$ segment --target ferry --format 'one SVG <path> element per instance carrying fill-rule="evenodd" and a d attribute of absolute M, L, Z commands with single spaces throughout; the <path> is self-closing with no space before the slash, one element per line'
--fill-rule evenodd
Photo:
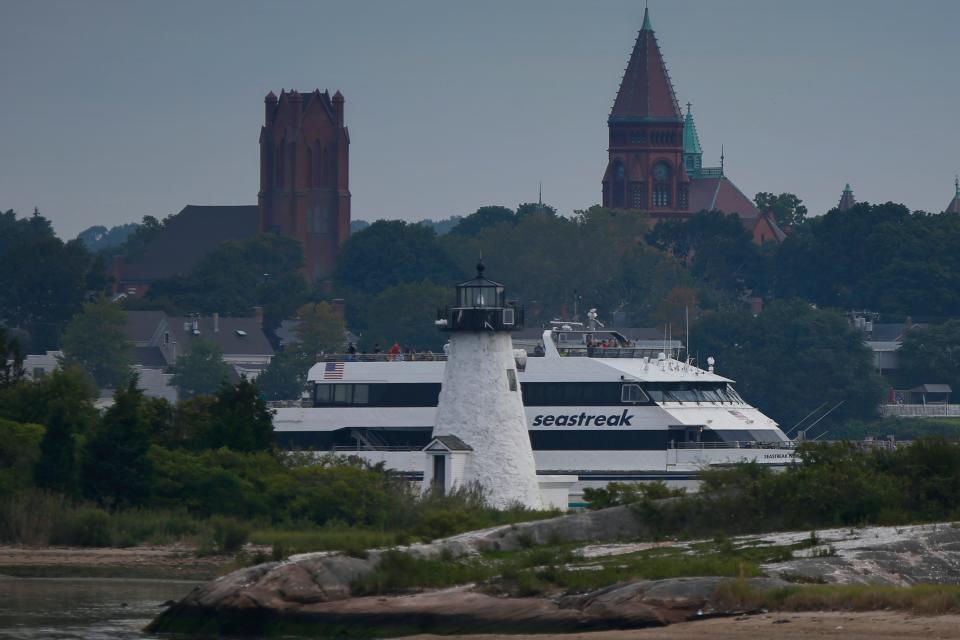
<path fill-rule="evenodd" d="M 633 342 L 617 331 L 555 323 L 543 331 L 531 354 L 525 349 L 515 349 L 515 359 L 538 475 L 576 475 L 579 481 L 570 493 L 612 482 L 663 480 L 672 486 L 696 487 L 696 478 L 703 469 L 747 461 L 780 467 L 794 461 L 794 444 L 773 420 L 745 401 L 734 389 L 733 381 L 716 373 L 712 357 L 704 370 L 670 350 Z M 282 448 L 355 455 L 403 473 L 413 480 L 421 480 L 426 457 L 422 451 L 431 439 L 446 357 L 442 354 L 392 355 L 327 355 L 308 371 L 310 397 L 302 405 L 278 408 L 274 418 L 275 435 Z"/>

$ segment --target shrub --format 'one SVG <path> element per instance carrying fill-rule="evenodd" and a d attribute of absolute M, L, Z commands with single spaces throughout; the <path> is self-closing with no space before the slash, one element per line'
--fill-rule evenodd
<path fill-rule="evenodd" d="M 248 541 L 250 532 L 249 528 L 245 525 L 235 520 L 220 516 L 215 516 L 210 519 L 209 525 L 211 529 L 212 540 L 217 550 L 223 553 L 232 553 L 240 550 L 244 544 Z"/>

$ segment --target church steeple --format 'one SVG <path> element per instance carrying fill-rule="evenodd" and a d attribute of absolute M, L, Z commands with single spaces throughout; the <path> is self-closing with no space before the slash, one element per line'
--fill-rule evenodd
<path fill-rule="evenodd" d="M 634 46 L 609 118 L 609 122 L 672 121 L 682 122 L 681 112 L 649 18 L 649 10 L 645 9 L 643 24 Z"/>
<path fill-rule="evenodd" d="M 684 164 L 688 174 L 692 177 L 702 168 L 702 150 L 691 109 L 691 102 L 686 103 L 687 111 L 684 121 L 683 141 Z"/>
<path fill-rule="evenodd" d="M 955 178 L 955 194 L 952 200 L 945 211 L 945 213 L 949 213 L 960 214 L 960 175 Z"/>
<path fill-rule="evenodd" d="M 857 204 L 849 183 L 847 183 L 843 191 L 837 208 L 841 211 L 847 211 Z"/>

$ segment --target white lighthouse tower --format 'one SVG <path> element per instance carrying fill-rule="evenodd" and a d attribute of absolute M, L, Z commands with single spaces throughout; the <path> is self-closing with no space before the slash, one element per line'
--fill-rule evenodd
<path fill-rule="evenodd" d="M 425 485 L 442 490 L 477 482 L 483 487 L 488 502 L 498 509 L 518 504 L 535 509 L 543 508 L 526 421 L 510 332 L 523 326 L 523 308 L 506 302 L 503 285 L 483 277 L 484 264 L 480 261 L 475 278 L 456 286 L 456 306 L 439 311 L 437 325 L 450 334 L 449 349 L 438 405 L 433 439 L 426 449 L 428 463 L 425 472 Z"/>

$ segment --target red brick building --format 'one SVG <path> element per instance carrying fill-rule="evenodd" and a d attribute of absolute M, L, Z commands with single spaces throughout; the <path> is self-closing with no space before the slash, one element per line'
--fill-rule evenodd
<path fill-rule="evenodd" d="M 682 114 L 674 89 L 650 21 L 649 11 L 645 10 L 643 22 L 608 119 L 609 138 L 608 163 L 602 182 L 602 203 L 607 208 L 643 210 L 654 219 L 683 218 L 703 210 L 718 210 L 729 214 L 738 213 L 756 242 L 783 240 L 784 235 L 771 216 L 761 214 L 752 201 L 724 175 L 722 152 L 720 168 L 702 167 L 702 151 L 689 102 L 686 114 Z"/>
<path fill-rule="evenodd" d="M 265 121 L 260 133 L 260 188 L 258 199 L 260 218 L 260 230 L 294 237 L 301 241 L 305 259 L 305 275 L 310 281 L 328 278 L 335 268 L 341 245 L 350 235 L 349 136 L 344 121 L 344 98 L 339 91 L 331 98 L 328 92 L 310 92 L 282 91 L 278 99 L 271 91 L 265 98 Z"/>

